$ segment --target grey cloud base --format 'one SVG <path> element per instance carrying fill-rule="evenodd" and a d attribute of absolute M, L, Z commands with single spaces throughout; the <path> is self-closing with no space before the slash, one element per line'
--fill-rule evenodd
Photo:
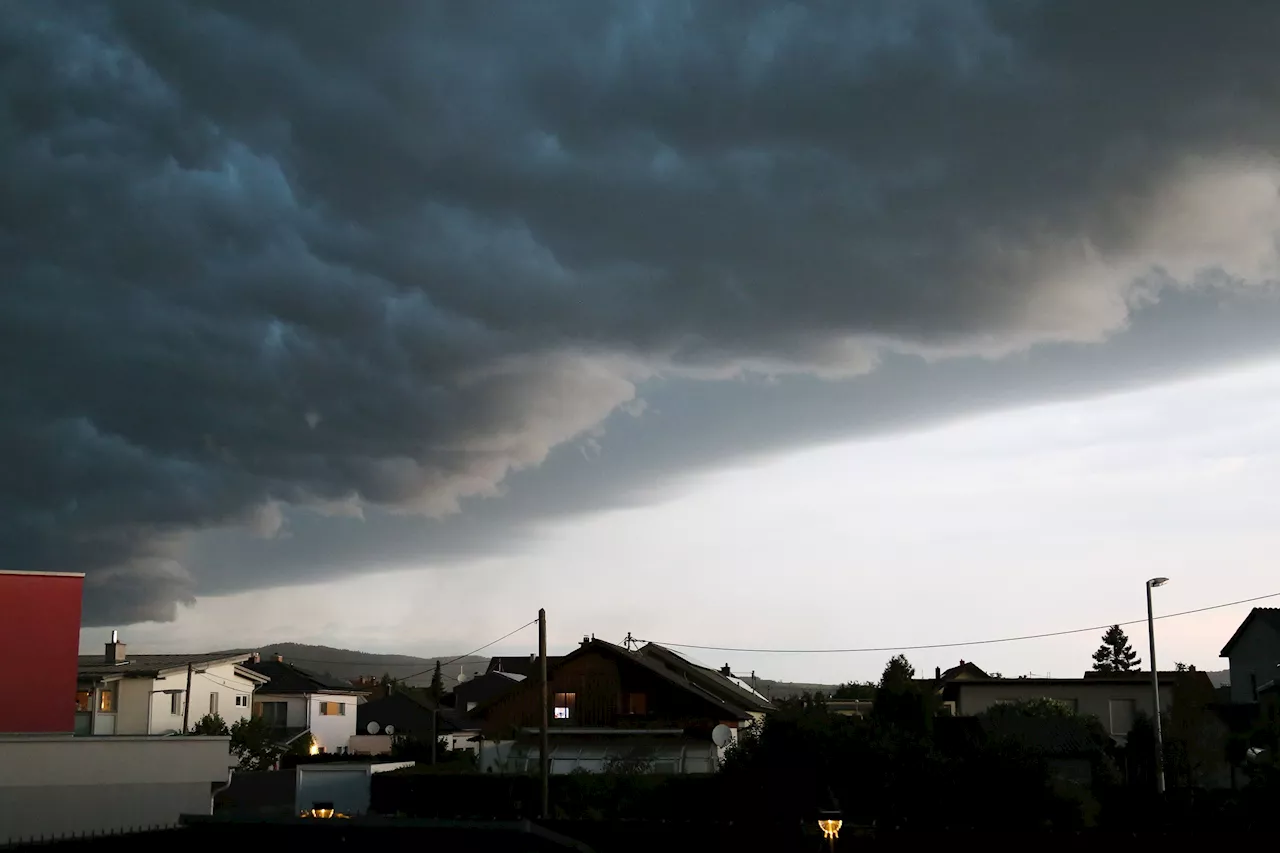
<path fill-rule="evenodd" d="M 90 623 L 168 618 L 199 589 L 183 555 L 190 532 L 232 526 L 272 535 L 288 506 L 351 514 L 366 506 L 440 517 L 472 497 L 498 495 L 510 473 L 542 464 L 553 447 L 592 433 L 645 383 L 758 373 L 856 377 L 890 357 L 1000 357 L 1042 344 L 1101 342 L 1127 328 L 1135 312 L 1176 292 L 1254 292 L 1276 280 L 1280 134 L 1274 4 L 1125 3 L 633 3 L 480 4 L 289 2 L 50 3 L 0 2 L 0 276 L 0 362 L 8 366 L 0 391 L 0 546 L 14 567 L 88 571 Z"/>

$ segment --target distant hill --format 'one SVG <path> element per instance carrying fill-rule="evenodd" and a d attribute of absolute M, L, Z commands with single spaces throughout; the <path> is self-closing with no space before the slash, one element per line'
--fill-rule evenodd
<path fill-rule="evenodd" d="M 342 679 L 351 679 L 363 676 L 380 677 L 386 673 L 413 686 L 429 686 L 437 659 L 443 664 L 452 661 L 451 657 L 437 658 L 390 654 L 379 654 L 324 646 L 285 642 L 262 645 L 259 650 L 264 658 L 277 653 L 300 668 Z M 449 689 L 456 683 L 460 670 L 470 674 L 484 672 L 490 659 L 486 657 L 464 657 L 445 666 L 442 671 L 445 689 Z"/>
<path fill-rule="evenodd" d="M 264 657 L 271 654 L 281 654 L 285 660 L 305 669 L 343 679 L 388 674 L 413 686 L 428 686 L 436 661 L 447 662 L 451 657 L 436 658 L 373 653 L 315 645 L 285 642 L 265 645 L 259 648 Z M 757 678 L 754 687 L 768 699 L 782 699 L 820 692 L 830 696 L 840 685 L 832 684 L 789 682 Z M 483 673 L 488 666 L 489 657 L 463 657 L 443 669 L 446 690 L 456 685 L 460 669 L 468 674 Z M 1216 687 L 1229 683 L 1229 670 L 1204 672 Z"/>
<path fill-rule="evenodd" d="M 786 682 L 757 678 L 755 682 L 755 689 L 762 695 L 771 700 L 798 697 L 805 693 L 813 694 L 820 692 L 829 697 L 840 685 L 830 684 Z M 746 682 L 751 683 L 749 678 L 745 678 Z"/>

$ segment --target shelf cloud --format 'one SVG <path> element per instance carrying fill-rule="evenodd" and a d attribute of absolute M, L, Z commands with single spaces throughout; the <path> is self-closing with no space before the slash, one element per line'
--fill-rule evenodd
<path fill-rule="evenodd" d="M 288 535 L 287 514 L 451 516 L 500 493 L 512 472 L 534 468 L 565 442 L 596 438 L 611 414 L 642 411 L 642 389 L 672 382 L 714 387 L 744 377 L 860 383 L 888 360 L 998 360 L 1053 344 L 1108 345 L 1143 313 L 1171 299 L 1272 294 L 1280 229 L 1280 55 L 1273 49 L 1280 8 L 1267 3 L 833 2 L 557 2 L 533 4 L 274 1 L 0 4 L 0 361 L 7 366 L 0 392 L 0 546 L 12 568 L 86 571 L 88 624 L 170 619 L 200 588 L 183 559 L 192 532 L 237 528 L 260 537 Z M 265 566 L 255 583 L 281 581 Z"/>

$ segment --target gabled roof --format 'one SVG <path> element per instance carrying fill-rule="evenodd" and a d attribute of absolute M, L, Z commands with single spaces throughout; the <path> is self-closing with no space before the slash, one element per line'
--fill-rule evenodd
<path fill-rule="evenodd" d="M 1278 634 L 1280 634 L 1280 608 L 1253 608 L 1234 633 L 1220 652 L 1220 657 L 1228 657 L 1233 646 L 1241 639 L 1248 628 L 1256 622 L 1260 622 L 1269 626 Z"/>
<path fill-rule="evenodd" d="M 350 683 L 308 671 L 283 661 L 250 661 L 243 664 L 243 667 L 271 679 L 259 689 L 259 693 L 267 694 L 318 693 L 328 693 L 354 695 L 366 695 L 368 691 L 353 687 Z"/>
<path fill-rule="evenodd" d="M 429 741 L 432 723 L 432 711 L 430 699 L 415 693 L 395 691 L 382 698 L 361 704 L 357 708 L 357 734 L 367 734 L 369 722 L 376 722 L 379 727 L 378 733 L 383 733 L 388 725 L 393 726 L 396 734 L 427 736 Z M 472 728 L 464 716 L 459 714 L 453 708 L 437 708 L 436 732 L 440 734 Z"/>
<path fill-rule="evenodd" d="M 635 653 L 643 657 L 655 658 L 669 669 L 725 702 L 751 712 L 763 713 L 772 710 L 774 706 L 765 698 L 740 681 L 715 670 L 697 663 L 679 653 L 654 643 L 648 643 Z"/>
<path fill-rule="evenodd" d="M 178 670 L 185 670 L 189 664 L 195 667 L 201 667 L 229 663 L 241 664 L 249 653 L 241 650 L 226 650 L 206 653 L 171 654 L 141 654 L 129 655 L 126 661 L 118 663 L 108 663 L 102 654 L 78 656 L 78 675 L 83 678 L 98 678 L 117 675 L 124 677 L 156 677 L 163 673 Z"/>
<path fill-rule="evenodd" d="M 496 656 L 491 658 L 486 673 L 500 672 L 534 678 L 537 674 L 537 658 L 534 654 L 526 656 Z M 548 667 L 554 666 L 563 656 L 548 656 Z"/>
<path fill-rule="evenodd" d="M 504 671 L 493 670 L 457 685 L 452 691 L 456 707 L 461 711 L 465 711 L 467 702 L 482 704 L 496 697 L 515 689 L 528 678 L 524 676 Z"/>
<path fill-rule="evenodd" d="M 992 677 L 972 662 L 961 661 L 958 665 L 943 671 L 935 681 L 936 684 L 944 684 L 957 679 L 986 679 Z"/>
<path fill-rule="evenodd" d="M 649 671 L 676 687 L 691 693 L 715 707 L 728 719 L 749 720 L 751 710 L 773 708 L 764 698 L 737 687 L 714 671 L 710 671 L 721 684 L 697 671 L 706 669 L 677 656 L 681 663 L 669 660 L 673 653 L 660 646 L 650 653 L 633 652 L 603 640 L 592 639 L 582 643 L 572 654 L 552 660 L 548 657 L 548 677 L 566 663 L 589 653 L 600 653 Z M 481 703 L 473 712 L 478 718 L 495 703 L 516 692 L 526 689 L 537 689 L 536 678 L 528 678 L 516 686 L 516 690 L 504 692 Z"/>

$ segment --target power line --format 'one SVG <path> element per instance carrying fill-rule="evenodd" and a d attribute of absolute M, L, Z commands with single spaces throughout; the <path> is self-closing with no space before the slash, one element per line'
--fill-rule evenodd
<path fill-rule="evenodd" d="M 1028 635 L 959 642 L 838 649 L 770 649 L 725 647 L 650 640 L 658 645 L 690 649 L 744 653 L 775 654 L 811 654 L 891 652 L 938 649 L 1005 643 L 1047 638 L 1100 631 L 1110 628 L 1111 624 Z M 1184 616 L 1271 598 L 1280 597 L 1280 592 L 1153 617 L 1158 620 Z M 1125 626 L 1144 624 L 1148 621 L 1144 618 L 1114 624 Z"/>
<path fill-rule="evenodd" d="M 428 669 L 395 679 L 397 681 L 403 681 L 434 671 L 437 666 L 443 668 L 486 649 L 531 626 L 539 621 L 534 619 L 498 638 L 469 652 L 447 661 L 439 662 Z"/>

